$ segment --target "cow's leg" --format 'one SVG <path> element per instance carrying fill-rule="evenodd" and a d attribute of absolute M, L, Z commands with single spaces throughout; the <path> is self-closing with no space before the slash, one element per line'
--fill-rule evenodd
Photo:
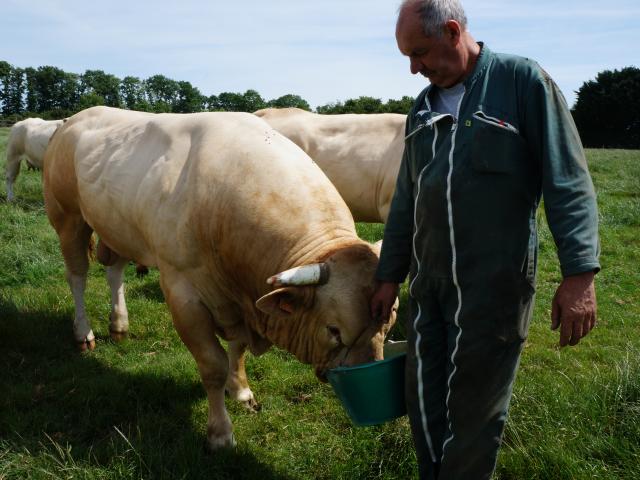
<path fill-rule="evenodd" d="M 12 202 L 14 199 L 13 185 L 19 173 L 21 164 L 21 153 L 11 141 L 11 136 L 7 149 L 6 178 L 7 201 Z"/>
<path fill-rule="evenodd" d="M 214 330 L 214 319 L 208 309 L 202 304 L 196 291 L 187 281 L 174 274 L 167 274 L 166 269 L 160 268 L 161 275 L 160 283 L 167 303 L 171 311 L 174 325 L 179 335 L 193 356 L 197 364 L 203 385 L 207 393 L 209 405 L 207 429 L 207 438 L 209 447 L 213 450 L 225 447 L 235 446 L 235 441 L 232 430 L 232 424 L 225 407 L 225 402 L 224 390 L 229 368 L 229 361 L 226 353 L 219 341 Z"/>
<path fill-rule="evenodd" d="M 249 386 L 245 369 L 245 359 L 247 344 L 239 341 L 230 341 L 228 345 L 229 367 L 229 374 L 226 383 L 226 390 L 231 398 L 240 402 L 251 412 L 258 412 L 259 406 Z"/>
<path fill-rule="evenodd" d="M 111 266 L 107 267 L 107 279 L 111 292 L 111 301 L 110 324 L 109 329 L 112 340 L 117 341 L 123 340 L 127 335 L 129 326 L 127 309 L 125 301 L 123 277 L 125 267 L 128 263 L 127 259 L 120 258 Z"/>
<path fill-rule="evenodd" d="M 75 313 L 73 329 L 75 338 L 81 351 L 95 349 L 95 337 L 85 312 L 84 295 L 89 264 L 89 249 L 92 230 L 82 217 L 73 215 L 65 217 L 61 224 L 54 224 L 59 235 L 62 253 L 64 258 L 66 270 L 66 278 L 73 295 L 75 307 Z"/>

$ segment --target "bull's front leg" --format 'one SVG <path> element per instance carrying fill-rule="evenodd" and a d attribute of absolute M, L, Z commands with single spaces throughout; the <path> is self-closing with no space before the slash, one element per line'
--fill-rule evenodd
<path fill-rule="evenodd" d="M 193 356 L 197 364 L 204 388 L 207 394 L 209 405 L 207 429 L 207 437 L 208 445 L 213 451 L 222 448 L 235 446 L 231 420 L 226 410 L 224 393 L 229 369 L 229 363 L 226 352 L 220 343 L 214 330 L 214 319 L 210 312 L 202 303 L 196 291 L 187 281 L 176 274 L 167 273 L 160 268 L 161 275 L 160 282 L 167 303 L 171 311 L 174 325 L 179 335 Z"/>
<path fill-rule="evenodd" d="M 124 270 L 129 261 L 125 259 L 119 258 L 114 264 L 108 267 L 106 275 L 111 292 L 111 301 L 110 324 L 109 329 L 112 340 L 116 341 L 120 341 L 127 337 L 129 326 L 128 317 L 128 313 L 125 301 L 124 292 L 124 281 L 123 283 Z"/>
<path fill-rule="evenodd" d="M 226 384 L 226 390 L 231 398 L 242 403 L 245 408 L 251 412 L 256 412 L 260 409 L 252 391 L 249 386 L 245 369 L 245 359 L 247 344 L 239 341 L 230 341 L 228 345 L 229 367 L 229 373 Z"/>

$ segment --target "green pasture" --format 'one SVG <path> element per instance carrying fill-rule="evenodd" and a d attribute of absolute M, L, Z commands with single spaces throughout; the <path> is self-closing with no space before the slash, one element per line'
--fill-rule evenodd
<path fill-rule="evenodd" d="M 109 292 L 101 265 L 91 266 L 86 299 L 98 345 L 94 353 L 78 354 L 72 336 L 73 301 L 66 283 L 57 238 L 44 213 L 40 173 L 23 169 L 15 187 L 16 203 L 7 205 L 4 181 L 5 151 L 8 129 L 0 127 L 0 479 L 41 479 L 405 479 L 418 477 L 407 418 L 374 427 L 354 428 L 328 385 L 317 382 L 311 368 L 298 362 L 286 352 L 274 349 L 260 357 L 249 356 L 247 367 L 250 383 L 263 410 L 251 415 L 233 401 L 227 400 L 238 444 L 237 449 L 212 455 L 205 450 L 207 400 L 192 358 L 175 333 L 154 272 L 139 280 L 132 265 L 126 272 L 126 288 L 131 328 L 130 339 L 115 345 L 108 337 Z M 550 302 L 560 279 L 553 242 L 540 213 L 541 248 L 536 309 L 513 395 L 510 417 L 496 471 L 497 479 L 640 479 L 640 151 L 589 150 L 587 154 L 599 198 L 603 271 L 596 277 L 600 319 L 597 328 L 576 347 L 558 348 L 558 333 L 549 331 Z M 371 241 L 381 238 L 381 225 L 359 224 L 359 235 Z M 403 336 L 401 324 L 393 335 Z M 407 300 L 403 289 L 402 307 Z"/>

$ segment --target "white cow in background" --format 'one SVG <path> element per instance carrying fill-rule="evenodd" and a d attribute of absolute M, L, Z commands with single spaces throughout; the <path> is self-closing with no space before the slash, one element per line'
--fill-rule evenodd
<path fill-rule="evenodd" d="M 21 160 L 23 155 L 27 157 L 28 164 L 34 168 L 41 169 L 45 152 L 51 137 L 55 131 L 63 122 L 63 120 L 53 120 L 49 121 L 38 118 L 28 118 L 13 125 L 11 129 L 7 146 L 6 183 L 8 201 L 13 201 L 14 197 L 13 185 L 20 171 Z"/>
<path fill-rule="evenodd" d="M 280 109 L 268 108 L 253 113 L 264 119 L 275 129 L 298 145 L 314 160 L 336 187 L 350 209 L 355 221 L 386 223 L 404 148 L 404 134 L 406 115 L 396 114 L 347 114 L 329 115 L 317 114 L 296 108 L 288 108 Z"/>

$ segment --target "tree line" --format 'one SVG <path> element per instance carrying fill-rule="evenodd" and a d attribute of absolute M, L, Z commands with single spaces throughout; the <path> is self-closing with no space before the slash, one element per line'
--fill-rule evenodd
<path fill-rule="evenodd" d="M 4 118 L 15 119 L 36 115 L 42 118 L 62 118 L 89 107 L 101 105 L 158 113 L 188 113 L 206 111 L 241 111 L 250 112 L 269 107 L 295 107 L 311 111 L 309 103 L 298 95 L 290 94 L 266 101 L 256 90 L 248 90 L 244 93 L 224 92 L 217 95 L 204 95 L 188 81 L 177 81 L 162 75 L 155 75 L 143 80 L 134 76 L 127 76 L 121 79 L 101 70 L 88 70 L 83 74 L 70 73 L 53 66 L 19 68 L 0 60 L 0 112 Z M 317 111 L 323 113 L 373 113 L 386 112 L 407 113 L 412 103 L 411 97 L 386 102 L 370 97 L 362 97 L 317 107 Z"/>
<path fill-rule="evenodd" d="M 88 107 L 102 105 L 158 113 L 186 113 L 206 111 L 239 111 L 250 112 L 269 107 L 295 107 L 311 111 L 309 103 L 299 95 L 289 94 L 267 101 L 255 90 L 250 89 L 243 93 L 223 92 L 217 95 L 204 95 L 188 81 L 177 81 L 160 74 L 144 79 L 129 75 L 121 79 L 101 70 L 88 70 L 83 74 L 70 73 L 53 66 L 19 68 L 0 60 L 0 115 L 9 122 L 32 116 L 50 119 L 67 117 Z M 572 113 L 585 147 L 640 148 L 640 68 L 626 67 L 621 70 L 603 71 L 595 79 L 585 82 L 577 92 L 577 100 Z M 356 113 L 408 113 L 414 98 L 405 96 L 398 100 L 390 99 L 386 102 L 374 97 L 363 96 L 316 107 L 315 112 L 325 114 Z"/>

